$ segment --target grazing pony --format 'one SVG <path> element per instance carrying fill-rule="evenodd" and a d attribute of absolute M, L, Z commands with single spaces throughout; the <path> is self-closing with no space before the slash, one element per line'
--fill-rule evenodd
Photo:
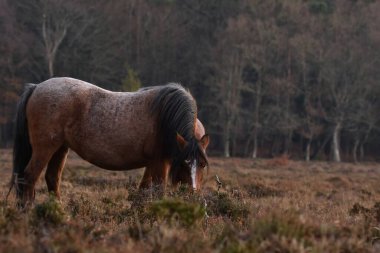
<path fill-rule="evenodd" d="M 205 133 L 202 123 L 198 120 L 196 103 L 191 94 L 178 84 L 172 84 L 143 88 L 136 92 L 112 92 L 80 80 L 65 77 L 61 78 L 53 78 L 36 85 L 32 84 L 27 87 L 22 95 L 18 105 L 16 121 L 16 133 L 13 154 L 13 170 L 12 183 L 16 188 L 16 195 L 22 207 L 34 200 L 36 183 L 43 169 L 47 166 L 45 177 L 48 189 L 59 197 L 59 183 L 69 148 L 73 150 L 82 158 L 95 165 L 108 170 L 128 170 L 147 167 L 139 188 L 148 188 L 154 184 L 165 185 L 170 177 L 172 184 L 185 183 L 191 185 L 193 189 L 199 189 L 204 168 L 208 165 L 208 160 L 205 152 L 210 139 Z"/>

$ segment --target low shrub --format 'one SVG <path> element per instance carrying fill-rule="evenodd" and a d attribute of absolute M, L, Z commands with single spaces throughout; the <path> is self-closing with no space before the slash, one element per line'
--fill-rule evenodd
<path fill-rule="evenodd" d="M 250 197 L 256 198 L 273 197 L 278 196 L 282 196 L 283 194 L 284 193 L 279 190 L 275 189 L 271 187 L 266 186 L 259 183 L 253 183 L 255 184 L 246 185 L 245 188 L 247 191 Z"/>
<path fill-rule="evenodd" d="M 379 224 L 380 222 L 380 202 L 376 202 L 373 207 L 372 209 L 373 211 L 374 217 Z"/>
<path fill-rule="evenodd" d="M 32 211 L 32 218 L 31 220 L 34 225 L 36 225 L 41 222 L 46 224 L 57 225 L 63 224 L 66 220 L 66 216 L 64 211 L 60 204 L 54 195 L 50 195 L 48 199 L 44 202 L 40 204 L 37 204 Z"/>
<path fill-rule="evenodd" d="M 251 232 L 255 235 L 253 239 L 257 242 L 259 242 L 267 239 L 274 235 L 281 236 L 292 239 L 302 240 L 306 237 L 312 236 L 320 233 L 316 230 L 310 226 L 308 226 L 300 221 L 299 217 L 295 214 L 286 214 L 278 215 L 274 214 L 264 218 L 265 219 L 260 219 L 254 222 L 252 227 Z"/>
<path fill-rule="evenodd" d="M 8 207 L 4 205 L 5 206 L 0 206 L 0 234 L 7 234 L 11 232 L 12 231 L 17 231 L 20 227 L 22 222 L 22 218 L 19 212 L 15 209 Z"/>
<path fill-rule="evenodd" d="M 312 239 L 318 233 L 317 229 L 302 223 L 296 216 L 291 214 L 283 216 L 272 214 L 254 222 L 248 227 L 248 231 L 242 231 L 237 229 L 231 225 L 227 225 L 219 237 L 217 237 L 214 243 L 216 247 L 219 246 L 221 252 L 236 252 L 240 253 L 251 252 L 305 252 L 304 249 L 311 246 L 313 241 Z"/>
<path fill-rule="evenodd" d="M 159 219 L 164 219 L 170 223 L 177 222 L 184 226 L 189 227 L 193 226 L 203 219 L 205 216 L 206 212 L 205 208 L 201 205 L 194 203 L 185 202 L 181 200 L 177 199 L 165 199 L 152 203 L 150 210 L 153 216 L 157 217 Z"/>
<path fill-rule="evenodd" d="M 352 217 L 353 216 L 360 214 L 366 215 L 370 214 L 371 210 L 363 206 L 358 203 L 355 203 L 351 209 L 350 208 L 349 213 Z"/>
<path fill-rule="evenodd" d="M 248 217 L 249 211 L 248 207 L 241 201 L 230 197 L 227 193 L 222 193 L 212 192 L 206 199 L 208 208 L 207 209 L 208 214 L 218 216 L 218 215 L 227 217 L 234 221 L 244 220 Z"/>

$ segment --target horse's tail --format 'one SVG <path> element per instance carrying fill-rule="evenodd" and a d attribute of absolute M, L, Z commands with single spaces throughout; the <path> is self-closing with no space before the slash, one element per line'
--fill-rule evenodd
<path fill-rule="evenodd" d="M 24 171 L 31 158 L 32 154 L 32 149 L 29 138 L 27 117 L 26 116 L 26 110 L 27 104 L 29 99 L 36 87 L 36 84 L 27 84 L 23 93 L 18 103 L 17 108 L 14 143 L 13 150 L 13 171 L 11 183 L 9 192 L 14 185 L 16 188 L 16 193 L 18 198 L 22 198 L 21 197 L 23 193 L 24 177 Z"/>

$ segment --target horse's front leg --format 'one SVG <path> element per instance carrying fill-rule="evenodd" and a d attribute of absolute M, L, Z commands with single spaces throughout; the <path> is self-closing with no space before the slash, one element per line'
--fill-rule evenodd
<path fill-rule="evenodd" d="M 146 168 L 143 178 L 141 181 L 140 185 L 140 189 L 145 189 L 154 188 L 154 193 L 159 193 L 159 195 L 163 195 L 165 191 L 170 167 L 170 163 L 168 161 L 164 160 L 162 161 L 157 161 L 148 165 Z"/>
<path fill-rule="evenodd" d="M 152 168 L 149 166 L 148 165 L 145 169 L 145 171 L 142 179 L 139 186 L 139 189 L 148 189 L 152 187 L 152 177 L 151 172 Z"/>
<path fill-rule="evenodd" d="M 165 189 L 168 181 L 169 172 L 170 168 L 170 164 L 169 161 L 164 160 L 157 162 L 156 166 L 153 167 L 152 174 L 152 181 L 153 185 L 158 186 L 162 186 L 164 190 Z"/>

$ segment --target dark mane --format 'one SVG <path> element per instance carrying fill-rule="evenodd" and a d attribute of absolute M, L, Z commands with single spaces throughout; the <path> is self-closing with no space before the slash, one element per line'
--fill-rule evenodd
<path fill-rule="evenodd" d="M 172 178 L 176 176 L 184 159 L 195 159 L 199 160 L 199 156 L 205 157 L 195 138 L 194 133 L 195 124 L 197 116 L 197 106 L 195 101 L 191 94 L 178 84 L 171 83 L 164 86 L 158 87 L 159 86 L 144 89 L 159 89 L 159 90 L 151 105 L 151 112 L 158 117 L 158 124 L 160 140 L 163 144 L 164 148 L 164 155 L 172 160 L 172 167 L 170 171 L 170 174 Z M 177 133 L 181 135 L 188 143 L 184 150 L 181 152 L 177 143 L 176 138 Z"/>
<path fill-rule="evenodd" d="M 169 84 L 161 87 L 152 87 L 159 89 L 158 92 L 151 105 L 151 112 L 158 117 L 158 126 L 162 141 L 164 141 L 166 151 L 170 153 L 165 155 L 169 155 L 177 148 L 176 135 L 178 132 L 186 141 L 190 141 L 194 136 L 194 123 L 196 118 L 197 108 L 196 103 L 192 96 L 183 87 L 178 84 Z"/>

